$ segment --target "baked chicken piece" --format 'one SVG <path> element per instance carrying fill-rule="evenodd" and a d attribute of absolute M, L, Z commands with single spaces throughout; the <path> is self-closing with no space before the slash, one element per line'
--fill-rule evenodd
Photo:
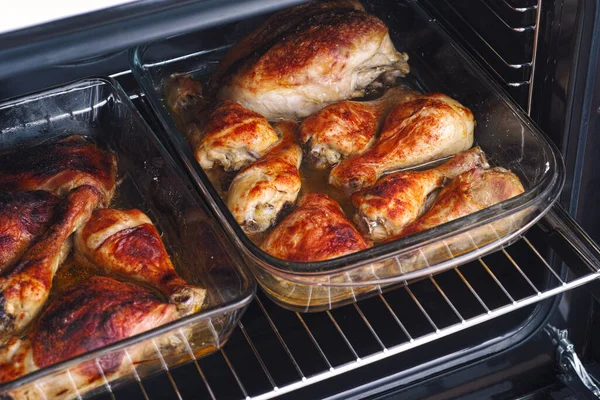
<path fill-rule="evenodd" d="M 98 204 L 102 201 L 102 197 L 95 188 L 88 186 L 81 186 L 69 193 L 68 197 L 62 201 L 56 212 L 56 216 L 48 229 L 17 263 L 10 274 L 5 277 L 0 278 L 0 343 L 4 343 L 10 337 L 22 331 L 31 320 L 37 316 L 49 295 L 53 278 L 59 266 L 66 257 L 71 247 L 70 235 L 87 221 Z"/>
<path fill-rule="evenodd" d="M 39 190 L 50 191 L 62 197 L 75 188 L 85 185 L 93 187 L 102 195 L 101 206 L 107 206 L 114 195 L 116 183 L 117 164 L 115 155 L 111 152 L 103 150 L 80 136 L 74 135 L 52 143 L 44 143 L 2 156 L 0 164 L 0 190 Z"/>
<path fill-rule="evenodd" d="M 18 191 L 0 192 L 0 274 L 6 273 L 15 262 L 20 258 L 33 242 L 47 230 L 53 218 L 60 199 L 51 193 L 43 191 L 32 191 L 28 192 Z"/>
<path fill-rule="evenodd" d="M 277 134 L 265 118 L 256 112 L 252 111 L 233 101 L 219 101 L 213 106 L 206 109 L 198 109 L 203 115 L 198 117 L 198 121 L 187 125 L 186 130 L 187 138 L 196 159 L 203 169 L 208 170 L 220 164 L 226 171 L 236 171 L 254 162 L 279 140 Z"/>
<path fill-rule="evenodd" d="M 445 163 L 435 168 L 421 171 L 409 171 L 396 173 L 384 176 L 374 186 L 353 194 L 352 203 L 358 209 L 355 220 L 361 230 L 370 240 L 380 241 L 400 233 L 402 228 L 417 218 L 422 213 L 429 195 L 444 184 L 446 180 L 454 178 L 460 174 L 477 167 L 488 168 L 487 160 L 483 152 L 478 146 L 467 151 L 458 154 Z"/>
<path fill-rule="evenodd" d="M 372 145 L 383 121 L 389 111 L 396 103 L 414 98 L 417 93 L 401 87 L 395 87 L 390 89 L 381 97 L 375 100 L 362 102 L 352 101 L 344 101 L 327 106 L 301 123 L 301 139 L 307 148 L 310 161 L 318 168 L 326 168 L 336 164 L 349 156 L 362 153 Z"/>
<path fill-rule="evenodd" d="M 327 260 L 369 248 L 370 244 L 365 240 L 345 216 L 339 204 L 326 195 L 317 193 L 309 193 L 301 199 L 296 209 L 290 214 L 268 234 L 261 246 L 262 249 L 273 256 L 288 260 L 305 262 Z"/>
<path fill-rule="evenodd" d="M 163 294 L 172 303 L 176 305 L 181 314 L 189 314 L 199 310 L 204 302 L 206 290 L 189 284 L 177 274 L 156 228 L 148 216 L 139 210 L 100 209 L 95 211 L 89 221 L 75 233 L 75 261 L 83 265 L 98 268 L 107 274 L 129 278 L 155 288 Z"/>
<path fill-rule="evenodd" d="M 435 93 L 418 96 L 416 99 L 403 102 L 395 106 L 387 117 L 380 135 L 375 144 L 362 154 L 348 158 L 332 169 L 328 180 L 332 185 L 352 192 L 362 188 L 372 186 L 380 176 L 389 171 L 413 166 L 454 154 L 469 149 L 473 143 L 474 117 L 470 110 L 444 94 Z"/>
<path fill-rule="evenodd" d="M 396 236 L 387 241 L 390 241 L 432 228 L 478 211 L 516 196 L 524 192 L 522 184 L 517 176 L 510 171 L 500 167 L 488 169 L 476 168 L 458 175 L 452 182 L 442 189 L 436 198 L 430 210 L 414 222 L 408 225 Z"/>
<path fill-rule="evenodd" d="M 226 204 L 236 220 L 246 232 L 263 232 L 275 223 L 278 216 L 284 207 L 295 202 L 301 187 L 301 178 L 299 170 L 302 159 L 302 150 L 296 141 L 298 125 L 292 121 L 281 121 L 275 127 L 282 137 L 280 142 L 256 162 L 243 170 L 235 177 L 230 186 Z"/>
<path fill-rule="evenodd" d="M 121 282 L 107 277 L 96 276 L 70 288 L 65 294 L 54 300 L 44 312 L 24 339 L 13 337 L 6 346 L 0 349 L 0 383 L 8 382 L 31 372 L 127 338 L 172 321 L 179 317 L 175 306 L 161 301 L 152 291 L 134 284 Z M 10 393 L 13 398 L 34 399 L 38 398 L 53 399 L 73 398 L 105 383 L 102 373 L 109 380 L 114 380 L 132 371 L 132 364 L 156 358 L 156 349 L 145 342 L 127 350 L 109 354 L 84 363 L 68 371 L 36 385 L 25 385 Z"/>
<path fill-rule="evenodd" d="M 233 100 L 271 120 L 282 119 L 299 119 L 313 114 L 328 104 L 364 95 L 365 88 L 384 73 L 402 77 L 409 72 L 408 56 L 396 50 L 389 36 L 387 27 L 380 19 L 366 13 L 358 1 L 310 2 L 309 3 L 274 15 L 230 51 L 219 65 L 212 79 L 213 88 L 218 88 L 218 98 Z"/>
<path fill-rule="evenodd" d="M 172 113 L 179 117 L 184 124 L 192 122 L 198 119 L 202 114 L 201 110 L 207 108 L 209 104 L 204 96 L 202 84 L 187 74 L 174 74 L 164 83 L 165 100 L 168 107 Z"/>

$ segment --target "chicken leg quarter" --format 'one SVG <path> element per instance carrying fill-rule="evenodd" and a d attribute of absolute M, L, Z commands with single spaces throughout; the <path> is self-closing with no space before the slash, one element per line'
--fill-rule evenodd
<path fill-rule="evenodd" d="M 101 201 L 102 196 L 94 188 L 87 186 L 81 186 L 71 192 L 61 205 L 53 224 L 27 252 L 16 265 L 13 271 L 6 277 L 0 279 L 0 343 L 4 343 L 9 337 L 22 331 L 26 326 L 40 311 L 49 295 L 55 273 L 59 266 L 66 257 L 71 247 L 69 236 L 88 220 L 93 210 Z"/>
<path fill-rule="evenodd" d="M 175 305 L 182 314 L 192 313 L 200 309 L 204 301 L 206 293 L 205 289 L 195 287 L 189 284 L 177 274 L 156 228 L 145 214 L 138 210 L 99 209 L 95 211 L 87 224 L 77 231 L 75 235 L 75 253 L 76 261 L 84 265 L 98 268 L 109 274 L 115 274 L 132 279 L 153 286 L 162 293 Z"/>
<path fill-rule="evenodd" d="M 422 171 L 413 171 L 401 172 L 384 176 L 374 186 L 353 194 L 352 199 L 353 204 L 357 209 L 356 221 L 361 229 L 371 240 L 380 241 L 399 233 L 403 227 L 417 218 L 422 212 L 429 194 L 443 185 L 446 179 L 452 179 L 462 173 L 477 167 L 489 168 L 484 152 L 478 147 L 466 151 L 458 154 L 450 160 L 438 167 Z"/>
<path fill-rule="evenodd" d="M 469 149 L 473 143 L 474 118 L 471 111 L 446 95 L 435 93 L 420 96 L 416 99 L 400 103 L 392 110 L 386 119 L 380 136 L 376 143 L 363 154 L 346 159 L 332 169 L 328 180 L 332 185 L 352 192 L 362 188 L 372 186 L 380 176 L 389 171 L 413 166 L 454 154 Z"/>
<path fill-rule="evenodd" d="M 149 290 L 134 284 L 120 282 L 107 277 L 96 276 L 75 286 L 52 302 L 24 339 L 13 337 L 6 346 L 0 349 L 0 382 L 7 382 L 37 370 L 111 344 L 172 321 L 179 316 L 174 305 L 163 302 Z M 114 352 L 78 365 L 66 372 L 53 376 L 51 380 L 44 380 L 35 385 L 25 385 L 10 392 L 11 397 L 33 399 L 54 399 L 73 398 L 103 384 L 105 377 L 111 381 L 131 372 L 131 364 L 126 357 L 130 357 L 133 364 L 156 357 L 156 350 L 152 344 L 143 341 L 140 345 L 129 347 L 126 356 L 124 351 Z M 158 345 L 162 344 L 161 339 L 156 339 Z"/>

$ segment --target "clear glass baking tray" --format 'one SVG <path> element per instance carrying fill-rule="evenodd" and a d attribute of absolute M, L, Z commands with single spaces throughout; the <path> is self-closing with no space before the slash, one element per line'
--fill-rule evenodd
<path fill-rule="evenodd" d="M 261 17 L 179 36 L 133 49 L 130 54 L 132 70 L 168 135 L 169 140 L 221 222 L 243 251 L 260 285 L 272 299 L 285 307 L 299 311 L 317 311 L 354 301 L 360 297 L 381 291 L 384 286 L 420 278 L 461 264 L 506 245 L 520 236 L 545 213 L 557 198 L 564 183 L 564 168 L 561 156 L 556 148 L 473 60 L 424 10 L 416 1 L 362 1 L 368 11 L 376 15 L 386 23 L 397 49 L 408 53 L 411 71 L 405 83 L 426 92 L 439 91 L 453 97 L 472 110 L 476 118 L 475 141 L 484 150 L 492 164 L 510 169 L 520 177 L 527 191 L 522 195 L 454 221 L 405 238 L 332 260 L 305 263 L 282 260 L 265 253 L 243 233 L 206 175 L 196 161 L 164 102 L 163 87 L 166 80 L 174 73 L 188 73 L 201 80 L 206 79 L 230 46 L 265 20 Z"/>
<path fill-rule="evenodd" d="M 120 183 L 112 207 L 138 208 L 148 214 L 159 231 L 179 274 L 189 282 L 207 288 L 207 299 L 201 311 L 127 339 L 34 372 L 0 386 L 0 394 L 9 395 L 15 398 L 70 398 L 82 395 L 96 387 L 100 390 L 106 389 L 109 381 L 123 382 L 142 377 L 174 364 L 207 354 L 219 348 L 226 342 L 246 307 L 253 298 L 256 285 L 249 272 L 242 265 L 241 257 L 187 179 L 138 112 L 127 96 L 115 81 L 109 79 L 91 78 L 0 104 L 0 153 L 44 140 L 53 139 L 68 135 L 80 135 L 88 137 L 100 146 L 117 153 Z M 98 373 L 92 383 L 82 382 L 68 372 L 77 368 L 92 365 L 97 367 Z M 118 377 L 101 370 L 101 359 L 123 359 Z M 60 278 L 60 268 L 54 283 Z"/>

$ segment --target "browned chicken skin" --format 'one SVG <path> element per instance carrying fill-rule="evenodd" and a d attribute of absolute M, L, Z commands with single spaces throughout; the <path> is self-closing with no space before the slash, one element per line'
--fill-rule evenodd
<path fill-rule="evenodd" d="M 275 131 L 263 116 L 246 108 L 231 100 L 218 101 L 214 106 L 197 111 L 204 114 L 198 118 L 198 122 L 187 125 L 187 138 L 196 159 L 203 169 L 210 169 L 220 164 L 227 171 L 238 170 L 254 162 L 279 140 Z"/>
<path fill-rule="evenodd" d="M 380 136 L 374 145 L 364 153 L 344 160 L 331 171 L 329 181 L 332 185 L 350 191 L 355 191 L 362 188 L 372 186 L 380 176 L 389 171 L 413 166 L 454 154 L 472 147 L 473 141 L 474 118 L 471 111 L 446 95 L 434 93 L 419 96 L 413 100 L 402 102 L 395 106 L 387 117 Z"/>
<path fill-rule="evenodd" d="M 299 169 L 302 159 L 302 150 L 297 143 L 297 133 L 298 125 L 292 121 L 281 121 L 275 127 L 282 137 L 280 142 L 266 154 L 256 162 L 240 172 L 234 179 L 229 189 L 227 204 L 234 217 L 246 232 L 263 232 L 275 223 L 278 216 L 284 207 L 295 202 L 301 187 L 301 179 Z"/>
<path fill-rule="evenodd" d="M 7 382 L 36 370 L 105 346 L 167 323 L 177 318 L 178 314 L 174 305 L 165 303 L 149 290 L 134 284 L 120 282 L 107 277 L 96 276 L 73 287 L 66 293 L 52 302 L 24 339 L 12 338 L 6 346 L 0 349 L 0 382 Z M 115 379 L 131 371 L 131 365 L 124 351 L 109 356 L 99 357 L 98 362 L 92 360 L 81 365 L 55 377 L 49 382 L 40 382 L 41 386 L 40 390 L 48 399 L 73 397 L 77 395 L 73 386 L 75 382 L 81 394 L 105 383 L 102 373 L 110 380 Z M 11 395 L 16 398 L 37 398 L 41 395 L 30 385 L 23 389 L 17 389 Z M 144 351 L 149 354 L 155 353 L 156 349 L 145 349 L 139 346 L 133 350 L 128 350 L 128 356 L 135 362 L 142 361 Z M 103 369 L 99 371 L 98 365 Z"/>
<path fill-rule="evenodd" d="M 0 190 L 43 190 L 52 192 L 60 196 L 64 196 L 72 190 L 83 185 L 94 187 L 102 196 L 101 204 L 106 207 L 114 195 L 117 169 L 116 159 L 113 153 L 101 149 L 80 136 L 75 136 L 68 137 L 56 142 L 41 144 L 12 153 L 3 156 L 0 165 Z"/>
<path fill-rule="evenodd" d="M 466 151 L 458 154 L 445 163 L 435 168 L 421 171 L 409 171 L 386 175 L 370 188 L 354 193 L 352 197 L 353 204 L 357 209 L 356 221 L 358 225 L 368 238 L 375 241 L 380 241 L 400 233 L 402 228 L 417 218 L 422 212 L 429 194 L 442 186 L 447 179 L 452 179 L 462 173 L 477 167 L 489 168 L 484 152 L 478 147 Z"/>
<path fill-rule="evenodd" d="M 202 84 L 198 81 L 194 79 L 189 75 L 181 74 L 174 74 L 164 83 L 165 99 L 166 103 L 171 112 L 180 118 L 182 123 L 189 123 L 198 119 L 201 114 L 201 110 L 205 109 L 209 104 L 205 98 L 203 92 Z"/>
<path fill-rule="evenodd" d="M 108 274 L 114 274 L 132 279 L 154 287 L 166 296 L 178 309 L 183 314 L 188 314 L 199 310 L 203 304 L 206 293 L 205 289 L 195 287 L 189 284 L 177 274 L 157 230 L 147 215 L 138 210 L 99 209 L 95 211 L 87 224 L 77 231 L 75 235 L 75 253 L 76 261 L 85 265 L 98 268 Z"/>
<path fill-rule="evenodd" d="M 231 50 L 223 59 L 213 77 L 213 87 L 219 87 L 218 98 L 233 100 L 271 120 L 280 119 L 299 119 L 313 114 L 328 104 L 364 95 L 364 89 L 383 73 L 391 73 L 404 76 L 409 70 L 406 54 L 397 52 L 388 34 L 388 29 L 382 21 L 364 11 L 358 2 L 335 1 L 331 2 L 314 2 L 294 8 L 275 15 Z"/>
<path fill-rule="evenodd" d="M 32 191 L 28 192 L 18 191 L 0 192 L 0 274 L 6 273 L 15 262 L 20 258 L 33 242 L 47 230 L 53 218 L 60 199 L 51 193 L 43 191 Z"/>
<path fill-rule="evenodd" d="M 311 193 L 303 197 L 294 211 L 289 215 L 268 234 L 261 246 L 264 251 L 276 257 L 289 260 L 305 262 L 327 260 L 366 249 L 370 246 L 345 216 L 339 204 L 325 194 Z"/>
<path fill-rule="evenodd" d="M 430 210 L 421 217 L 404 228 L 399 235 L 388 240 L 390 241 L 432 228 L 478 211 L 523 193 L 524 189 L 518 177 L 513 173 L 503 168 L 496 167 L 489 169 L 476 168 L 461 174 L 445 187 L 441 191 L 435 200 Z"/>
<path fill-rule="evenodd" d="M 301 123 L 301 140 L 308 148 L 309 159 L 319 168 L 325 168 L 336 164 L 349 156 L 362 153 L 374 143 L 376 135 L 388 112 L 396 103 L 414 98 L 416 92 L 400 87 L 390 88 L 380 99 L 365 102 L 349 101 L 344 101 L 327 106 Z"/>
<path fill-rule="evenodd" d="M 21 331 L 40 311 L 49 295 L 54 275 L 59 266 L 66 257 L 71 247 L 69 236 L 88 220 L 92 212 L 100 202 L 102 197 L 95 188 L 88 186 L 81 186 L 72 191 L 58 208 L 56 217 L 49 228 L 18 262 L 10 274 L 0 279 L 0 343 L 4 343 L 8 338 Z"/>

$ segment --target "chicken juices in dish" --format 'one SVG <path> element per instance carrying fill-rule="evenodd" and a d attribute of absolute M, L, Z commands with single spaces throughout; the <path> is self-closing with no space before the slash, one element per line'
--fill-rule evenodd
<path fill-rule="evenodd" d="M 468 149 L 473 145 L 474 116 L 470 110 L 444 94 L 435 93 L 418 96 L 416 99 L 402 102 L 395 106 L 387 117 L 379 137 L 374 145 L 362 154 L 348 158 L 332 169 L 328 182 L 337 187 L 352 192 L 373 185 L 382 174 L 392 170 L 414 166 L 460 152 Z"/>
<path fill-rule="evenodd" d="M 375 141 L 376 135 L 388 112 L 396 103 L 414 98 L 419 93 L 400 87 L 395 87 L 390 89 L 382 96 L 376 100 L 360 102 L 354 101 L 343 101 L 328 106 L 303 121 L 301 127 L 301 140 L 307 148 L 309 161 L 319 168 L 325 168 L 336 164 L 349 156 L 362 153 L 370 147 Z"/>
<path fill-rule="evenodd" d="M 116 184 L 117 164 L 115 155 L 111 152 L 102 149 L 80 136 L 75 135 L 50 143 L 44 143 L 5 155 L 0 163 L 0 190 L 43 190 L 52 192 L 60 196 L 64 196 L 75 188 L 85 185 L 95 188 L 102 197 L 100 205 L 107 206 L 114 195 Z"/>
<path fill-rule="evenodd" d="M 281 141 L 265 155 L 253 164 L 243 170 L 235 177 L 230 186 L 226 204 L 236 220 L 247 233 L 263 232 L 274 224 L 284 207 L 295 202 L 301 187 L 301 179 L 299 169 L 302 159 L 302 150 L 297 143 L 297 133 L 298 125 L 292 121 L 281 121 L 275 127 L 282 137 Z"/>
<path fill-rule="evenodd" d="M 524 192 L 522 184 L 518 177 L 510 171 L 500 167 L 488 169 L 476 168 L 459 175 L 440 191 L 429 211 L 412 223 L 408 225 L 397 235 L 387 240 L 390 241 L 432 228 L 481 210 L 516 196 Z"/>
<path fill-rule="evenodd" d="M 261 245 L 262 249 L 273 256 L 287 260 L 307 262 L 327 260 L 369 248 L 370 244 L 361 235 L 346 217 L 338 203 L 326 195 L 315 193 L 311 193 L 304 196 L 300 201 L 296 209 L 291 213 L 269 233 Z"/>
<path fill-rule="evenodd" d="M 8 191 L 0 193 L 0 274 L 7 272 L 14 263 L 22 256 L 32 243 L 36 241 L 49 227 L 55 215 L 57 207 L 60 203 L 60 199 L 51 193 L 43 191 Z"/>
<path fill-rule="evenodd" d="M 231 50 L 223 59 L 212 78 L 212 86 L 218 89 L 217 98 L 233 100 L 271 120 L 281 119 L 300 119 L 313 114 L 327 105 L 346 99 L 363 96 L 366 88 L 381 75 L 385 73 L 403 76 L 409 72 L 407 55 L 396 50 L 389 36 L 387 27 L 380 19 L 365 12 L 360 3 L 353 1 L 313 2 L 276 14 Z"/>
<path fill-rule="evenodd" d="M 384 176 L 372 187 L 353 194 L 352 201 L 357 210 L 355 221 L 368 238 L 375 241 L 382 241 L 401 232 L 402 228 L 417 218 L 423 211 L 429 194 L 442 186 L 446 180 L 452 179 L 462 173 L 477 167 L 489 168 L 485 155 L 478 146 L 467 151 L 458 154 L 440 166 L 428 170 L 400 172 Z"/>
<path fill-rule="evenodd" d="M 0 382 L 7 382 L 42 368 L 127 338 L 172 321 L 179 317 L 174 305 L 163 302 L 152 291 L 134 284 L 121 282 L 107 277 L 95 276 L 73 287 L 50 304 L 24 339 L 13 337 L 6 346 L 0 349 Z M 105 383 L 104 378 L 112 380 L 131 372 L 131 362 L 142 362 L 145 358 L 155 356 L 157 350 L 152 344 L 135 346 L 128 350 L 110 354 L 82 364 L 54 377 L 51 381 L 41 382 L 45 399 L 71 398 L 88 391 Z M 39 392 L 31 385 L 25 385 L 23 389 L 16 389 L 11 395 L 15 398 L 40 398 Z"/>
<path fill-rule="evenodd" d="M 75 233 L 75 260 L 83 265 L 102 270 L 104 273 L 128 278 L 154 287 L 162 293 L 171 303 L 175 304 L 182 315 L 190 314 L 199 310 L 204 302 L 206 293 L 205 289 L 195 287 L 189 284 L 177 274 L 156 228 L 146 214 L 138 210 L 101 209 L 95 211 L 89 221 Z"/>

